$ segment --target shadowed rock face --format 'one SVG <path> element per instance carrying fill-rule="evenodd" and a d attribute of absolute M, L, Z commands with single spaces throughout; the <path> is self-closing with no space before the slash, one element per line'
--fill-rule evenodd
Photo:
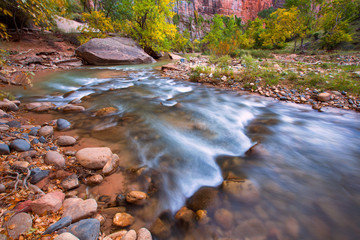
<path fill-rule="evenodd" d="M 195 10 L 202 15 L 212 15 L 216 14 L 229 15 L 235 15 L 241 18 L 245 22 L 252 19 L 256 18 L 258 12 L 268 8 L 272 6 L 277 7 L 281 7 L 285 0 L 193 0 L 191 1 L 179 1 L 177 4 L 176 9 L 179 15 L 186 16 L 192 16 Z"/>
<path fill-rule="evenodd" d="M 130 65 L 135 64 L 152 63 L 156 61 L 143 51 L 132 39 L 119 37 L 114 37 L 112 38 L 107 38 L 101 39 L 97 38 L 93 39 L 77 48 L 75 51 L 77 56 L 81 58 L 89 64 L 94 65 Z"/>

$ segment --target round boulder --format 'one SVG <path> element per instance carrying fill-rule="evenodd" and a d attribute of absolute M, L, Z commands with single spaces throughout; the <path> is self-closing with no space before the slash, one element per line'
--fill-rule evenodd
<path fill-rule="evenodd" d="M 112 150 L 111 152 L 110 148 L 105 147 L 101 147 L 99 148 L 86 148 L 79 150 L 76 154 L 76 158 L 77 160 L 83 167 L 91 169 L 99 169 L 103 168 L 108 161 L 112 159 L 113 155 Z"/>
<path fill-rule="evenodd" d="M 21 139 L 17 139 L 13 141 L 12 141 L 10 145 L 10 148 L 13 150 L 20 152 L 22 152 L 30 150 L 31 145 L 30 144 L 30 143 L 25 140 Z"/>
<path fill-rule="evenodd" d="M 52 135 L 54 131 L 52 126 L 45 126 L 41 128 L 40 128 L 38 132 L 39 136 L 48 137 Z"/>

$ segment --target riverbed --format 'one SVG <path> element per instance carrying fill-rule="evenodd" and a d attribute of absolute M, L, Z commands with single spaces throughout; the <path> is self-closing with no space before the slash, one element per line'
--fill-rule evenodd
<path fill-rule="evenodd" d="M 360 239 L 360 114 L 355 112 L 329 109 L 324 112 L 313 111 L 310 106 L 286 103 L 259 96 L 208 87 L 194 83 L 163 77 L 160 71 L 154 69 L 154 65 L 95 67 L 54 73 L 35 83 L 32 89 L 14 91 L 23 103 L 34 101 L 50 101 L 59 106 L 78 99 L 87 110 L 83 113 L 69 114 L 54 113 L 54 118 L 61 117 L 70 121 L 80 138 L 95 139 L 101 145 L 107 145 L 121 157 L 123 169 L 141 169 L 149 179 L 139 186 L 139 190 L 151 192 L 149 204 L 142 207 L 128 209 L 137 219 L 134 225 L 152 227 L 160 218 L 168 229 L 165 239 Z M 250 203 L 239 201 L 224 191 L 222 184 L 225 179 L 249 180 L 259 192 L 259 199 Z M 174 218 L 177 211 L 185 205 L 194 211 L 194 219 L 188 222 Z M 118 111 L 106 117 L 97 117 L 94 113 L 103 107 L 114 107 Z M 205 209 L 209 222 L 195 221 L 196 212 Z M 194 195 L 200 195 L 199 199 L 207 199 L 201 207 L 194 207 Z M 112 198 L 120 193 L 108 189 Z M 254 153 L 244 154 L 256 144 Z M 116 178 L 111 176 L 115 190 Z"/>

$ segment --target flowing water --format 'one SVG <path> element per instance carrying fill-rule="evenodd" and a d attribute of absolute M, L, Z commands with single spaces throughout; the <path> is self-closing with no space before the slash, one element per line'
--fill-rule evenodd
<path fill-rule="evenodd" d="M 144 220 L 148 226 L 163 212 L 167 212 L 167 220 L 172 224 L 171 231 L 165 234 L 165 239 L 355 239 L 360 239 L 360 114 L 348 111 L 330 110 L 321 113 L 312 110 L 310 106 L 282 103 L 266 98 L 206 87 L 196 84 L 163 77 L 159 71 L 150 66 L 88 68 L 53 74 L 44 81 L 37 83 L 33 89 L 17 93 L 25 101 L 51 101 L 60 106 L 74 99 L 89 96 L 82 101 L 88 110 L 84 113 L 61 116 L 72 121 L 83 137 L 97 138 L 114 146 L 119 145 L 117 153 L 130 152 L 129 165 L 142 166 L 157 173 L 158 182 L 157 201 L 147 207 L 153 211 L 151 217 L 145 217 L 142 210 L 134 209 L 133 214 Z M 205 186 L 214 188 L 219 203 L 208 207 L 209 222 L 205 224 L 188 224 L 174 223 L 173 216 L 197 190 Z M 220 185 L 228 174 L 250 180 L 260 191 L 260 200 L 254 204 L 242 203 L 223 193 Z M 98 109 L 111 106 L 117 108 L 117 113 L 104 118 L 96 118 L 93 113 Z M 245 157 L 245 152 L 256 143 L 260 144 L 258 154 Z M 219 209 L 228 210 L 223 225 Z M 69 90 L 73 92 L 64 96 Z"/>

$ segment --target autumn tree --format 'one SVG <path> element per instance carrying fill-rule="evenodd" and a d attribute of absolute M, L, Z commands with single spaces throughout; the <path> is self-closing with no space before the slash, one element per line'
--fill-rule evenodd
<path fill-rule="evenodd" d="M 285 41 L 288 39 L 295 38 L 294 48 L 294 52 L 296 49 L 296 45 L 297 41 L 296 41 L 298 37 L 302 38 L 305 36 L 307 28 L 304 24 L 304 22 L 300 15 L 300 11 L 295 7 L 288 9 L 284 9 L 280 8 L 269 16 L 271 17 L 265 21 L 266 25 L 266 31 L 262 32 L 260 36 L 263 40 L 263 47 L 275 48 L 277 47 L 281 48 L 285 46 Z"/>
<path fill-rule="evenodd" d="M 163 51 L 167 51 L 171 49 L 171 40 L 175 38 L 175 35 L 177 31 L 175 25 L 170 22 L 174 14 L 172 11 L 173 5 L 173 0 L 134 0 L 132 8 L 133 12 L 133 16 L 132 19 L 127 21 L 128 25 L 128 31 L 133 38 L 136 39 L 146 52 L 154 54 L 156 52 Z"/>

